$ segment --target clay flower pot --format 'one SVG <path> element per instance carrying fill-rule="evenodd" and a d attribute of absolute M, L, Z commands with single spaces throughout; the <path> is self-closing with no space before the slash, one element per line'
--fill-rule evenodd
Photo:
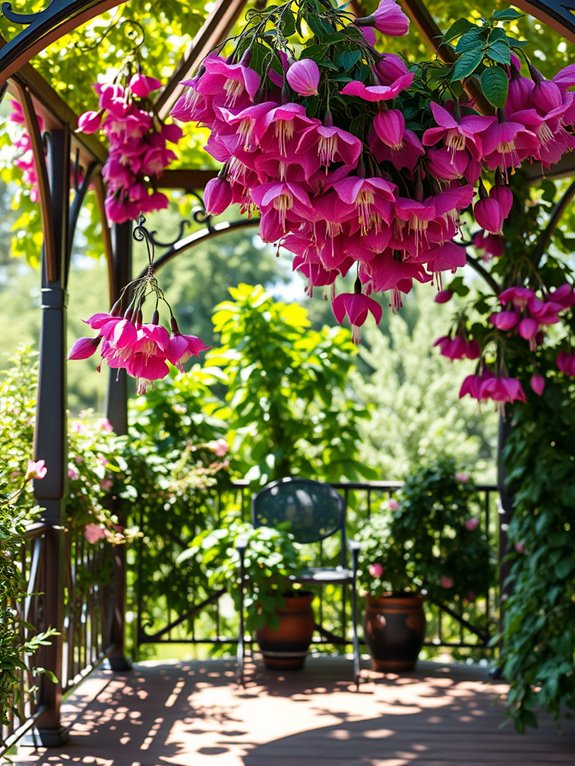
<path fill-rule="evenodd" d="M 365 636 L 372 658 L 372 665 L 375 670 L 397 672 L 414 670 L 424 640 L 426 621 L 423 608 L 424 596 L 413 594 L 389 595 L 377 597 L 368 594 L 365 618 Z"/>
<path fill-rule="evenodd" d="M 307 592 L 302 592 L 297 595 L 289 594 L 284 597 L 285 601 L 283 608 L 277 612 L 281 620 L 276 628 L 266 626 L 256 632 L 256 638 L 263 656 L 264 663 L 267 668 L 275 670 L 296 670 L 302 668 L 310 645 L 315 625 L 315 620 L 312 605 L 314 594 Z"/>

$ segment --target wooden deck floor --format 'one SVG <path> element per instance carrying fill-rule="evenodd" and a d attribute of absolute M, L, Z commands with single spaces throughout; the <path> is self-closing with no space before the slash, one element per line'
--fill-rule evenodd
<path fill-rule="evenodd" d="M 421 662 L 416 673 L 404 676 L 382 675 L 366 671 L 366 681 L 357 693 L 350 684 L 351 664 L 340 658 L 310 658 L 304 671 L 280 676 L 253 665 L 246 688 L 238 691 L 233 680 L 233 662 L 223 660 L 202 662 L 141 663 L 125 676 L 102 671 L 84 683 L 66 705 L 66 722 L 71 731 L 71 742 L 61 750 L 21 749 L 17 764 L 64 766 L 87 764 L 95 766 L 309 766 L 401 766 L 414 763 L 436 766 L 515 764 L 532 765 L 575 764 L 575 726 L 571 721 L 560 735 L 552 722 L 543 719 L 539 729 L 521 737 L 509 725 L 502 729 L 504 684 L 490 684 L 486 673 L 457 666 Z"/>

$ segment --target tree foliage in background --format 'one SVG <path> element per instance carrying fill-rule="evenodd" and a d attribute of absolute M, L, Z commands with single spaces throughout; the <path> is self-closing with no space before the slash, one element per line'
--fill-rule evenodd
<path fill-rule="evenodd" d="M 454 377 L 463 377 L 466 369 L 471 372 L 471 364 L 454 367 L 432 347 L 446 316 L 446 308 L 433 302 L 433 297 L 422 288 L 409 296 L 404 310 L 389 321 L 387 335 L 376 329 L 368 329 L 365 334 L 365 345 L 360 350 L 360 357 L 368 369 L 367 375 L 354 375 L 354 387 L 359 397 L 372 405 L 369 421 L 360 422 L 362 461 L 378 471 L 378 479 L 402 479 L 422 462 L 428 463 L 439 455 L 449 455 L 486 481 L 495 481 L 494 460 L 497 424 L 495 413 L 490 410 L 480 411 L 475 403 L 458 399 Z"/>
<path fill-rule="evenodd" d="M 229 290 L 232 300 L 218 304 L 214 316 L 215 329 L 220 335 L 220 346 L 207 354 L 206 364 L 222 370 L 226 406 L 219 412 L 229 425 L 234 468 L 249 480 L 262 485 L 273 479 L 291 475 L 335 481 L 346 479 L 354 481 L 374 474 L 359 462 L 359 423 L 368 413 L 353 392 L 350 379 L 355 351 L 349 332 L 341 328 L 310 329 L 306 310 L 300 306 L 276 301 L 261 287 L 242 284 Z"/>

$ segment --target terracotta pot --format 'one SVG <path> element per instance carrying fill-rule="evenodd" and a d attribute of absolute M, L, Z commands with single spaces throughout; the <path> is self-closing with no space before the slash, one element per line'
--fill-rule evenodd
<path fill-rule="evenodd" d="M 312 606 L 314 594 L 307 592 L 303 592 L 297 595 L 288 595 L 284 597 L 285 601 L 283 608 L 278 611 L 280 622 L 277 628 L 266 626 L 255 633 L 263 658 L 265 667 L 276 670 L 296 670 L 302 668 L 310 645 L 315 625 L 315 621 Z"/>
<path fill-rule="evenodd" d="M 392 595 L 380 597 L 367 596 L 367 607 L 365 617 L 365 636 L 372 658 L 372 665 L 375 670 L 384 671 L 406 671 L 413 670 L 424 641 L 426 620 L 423 608 L 424 597 L 416 594 L 405 594 L 397 596 Z"/>

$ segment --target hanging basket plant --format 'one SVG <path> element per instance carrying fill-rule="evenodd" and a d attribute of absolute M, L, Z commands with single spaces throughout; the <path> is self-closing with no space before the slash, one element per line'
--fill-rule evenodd
<path fill-rule="evenodd" d="M 294 255 L 293 268 L 307 277 L 309 294 L 316 287 L 330 288 L 336 320 L 348 318 L 356 338 L 369 313 L 379 322 L 383 309 L 374 296 L 383 293 L 394 310 L 416 282 L 442 284 L 442 275 L 466 265 L 466 248 L 459 234 L 463 215 L 482 230 L 481 234 L 494 248 L 514 202 L 508 179 L 521 165 L 537 162 L 546 170 L 574 146 L 575 104 L 568 88 L 575 83 L 575 65 L 566 67 L 551 80 L 545 80 L 525 56 L 525 42 L 510 37 L 504 25 L 522 15 L 512 9 L 499 10 L 475 23 L 460 18 L 445 34 L 441 46 L 450 62 L 434 59 L 409 65 L 401 56 L 381 51 L 378 37 L 406 35 L 410 22 L 394 0 L 382 0 L 373 15 L 357 19 L 348 6 L 338 7 L 330 0 L 296 0 L 248 12 L 243 32 L 207 56 L 171 112 L 180 122 L 195 121 L 211 130 L 206 150 L 223 165 L 220 174 L 206 185 L 205 201 L 208 212 L 219 215 L 235 202 L 247 213 L 260 212 L 260 235 L 265 242 L 280 244 Z M 338 280 L 351 272 L 355 280 L 354 291 L 337 294 Z"/>

